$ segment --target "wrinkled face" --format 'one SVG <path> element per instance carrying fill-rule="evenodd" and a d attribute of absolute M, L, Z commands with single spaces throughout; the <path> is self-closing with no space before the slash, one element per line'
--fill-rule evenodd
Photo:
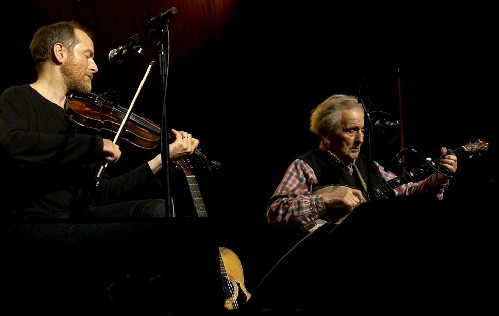
<path fill-rule="evenodd" d="M 360 148 L 364 139 L 364 110 L 357 108 L 352 108 L 350 109 L 343 109 L 342 114 L 342 118 L 340 126 L 335 130 L 332 131 L 329 137 L 329 150 L 347 165 L 357 159 L 360 153 Z"/>
<path fill-rule="evenodd" d="M 68 57 L 61 66 L 61 70 L 63 78 L 68 90 L 74 90 L 83 93 L 89 93 L 92 88 L 92 81 L 93 75 L 99 70 L 94 59 L 94 48 L 92 39 L 84 32 L 79 29 L 75 30 L 79 43 L 74 46 L 73 53 L 68 51 Z"/>

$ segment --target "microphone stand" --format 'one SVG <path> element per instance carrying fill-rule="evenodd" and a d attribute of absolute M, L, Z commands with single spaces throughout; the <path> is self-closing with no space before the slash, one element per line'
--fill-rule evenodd
<path fill-rule="evenodd" d="M 150 33 L 158 35 L 159 41 L 158 61 L 159 71 L 162 81 L 162 106 L 161 129 L 160 135 L 161 149 L 161 155 L 164 173 L 165 175 L 165 181 L 164 185 L 166 194 L 165 198 L 166 204 L 166 217 L 175 217 L 171 196 L 170 179 L 170 164 L 169 153 L 168 138 L 169 132 L 166 112 L 167 108 L 166 98 L 167 92 L 167 84 L 169 60 L 169 35 L 166 20 L 163 27 L 156 24 L 154 28 L 151 28 Z M 176 8 L 174 12 L 176 14 Z M 149 23 L 151 24 L 153 20 Z"/>
<path fill-rule="evenodd" d="M 373 126 L 369 112 L 362 98 L 362 86 L 360 83 L 359 94 L 359 100 L 363 108 L 365 116 L 368 120 L 365 120 L 365 137 L 367 140 L 367 152 L 366 156 L 368 160 L 368 164 L 367 168 L 368 172 L 367 187 L 367 194 L 368 194 L 367 198 L 368 202 L 370 200 L 370 196 L 374 196 L 373 175 L 372 140 L 373 130 Z"/>

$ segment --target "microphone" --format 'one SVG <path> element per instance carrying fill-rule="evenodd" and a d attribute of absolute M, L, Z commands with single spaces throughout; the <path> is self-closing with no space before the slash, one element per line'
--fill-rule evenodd
<path fill-rule="evenodd" d="M 385 133 L 387 128 L 388 129 L 389 129 L 399 125 L 399 124 L 398 120 L 394 121 L 390 121 L 390 120 L 384 118 L 380 118 L 375 121 L 373 125 L 375 129 L 381 133 Z"/>
<path fill-rule="evenodd" d="M 129 57 L 137 55 L 141 53 L 143 49 L 142 46 L 135 45 L 144 34 L 136 34 L 130 38 L 128 45 L 124 46 L 120 46 L 116 48 L 111 50 L 108 55 L 108 58 L 111 63 L 121 63 Z M 171 17 L 177 13 L 176 7 L 172 7 L 164 12 L 152 18 L 147 24 L 143 33 L 147 33 L 156 31 L 166 24 Z"/>
<path fill-rule="evenodd" d="M 137 45 L 135 46 L 128 45 L 124 46 L 120 46 L 116 48 L 111 50 L 108 55 L 109 62 L 114 63 L 121 63 L 127 58 L 132 56 L 139 55 L 142 51 L 143 50 L 142 46 Z"/>
<path fill-rule="evenodd" d="M 177 13 L 177 11 L 176 7 L 171 7 L 171 8 L 164 12 L 152 18 L 148 23 L 145 28 L 145 32 L 152 32 L 157 31 L 157 30 L 162 28 L 162 26 L 166 25 L 166 24 L 171 17 Z"/>
<path fill-rule="evenodd" d="M 394 121 L 391 121 L 383 119 L 380 119 L 375 121 L 374 126 L 378 128 L 383 128 L 385 126 L 398 126 L 399 124 L 398 120 Z"/>

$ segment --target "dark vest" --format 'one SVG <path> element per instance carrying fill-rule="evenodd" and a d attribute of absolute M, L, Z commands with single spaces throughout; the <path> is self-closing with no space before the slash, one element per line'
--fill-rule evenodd
<path fill-rule="evenodd" d="M 339 163 L 328 153 L 319 149 L 315 149 L 298 157 L 310 165 L 314 171 L 319 183 L 319 187 L 313 189 L 316 190 L 324 186 L 335 185 L 344 185 L 364 191 L 363 187 L 358 177 L 355 173 L 351 175 L 345 166 Z M 372 171 L 372 181 L 375 188 L 381 186 L 384 182 L 378 169 L 372 164 L 372 168 L 368 168 L 369 164 L 367 157 L 360 154 L 355 164 L 359 171 L 364 181 L 368 186 L 369 191 L 370 182 L 369 172 Z"/>

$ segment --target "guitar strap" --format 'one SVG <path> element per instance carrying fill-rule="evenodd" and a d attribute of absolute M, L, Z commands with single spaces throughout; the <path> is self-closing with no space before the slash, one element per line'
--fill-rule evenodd
<path fill-rule="evenodd" d="M 356 165 L 353 166 L 354 170 L 354 175 L 360 184 L 361 184 L 363 193 L 367 200 L 369 200 L 368 190 L 367 185 L 360 172 Z"/>

